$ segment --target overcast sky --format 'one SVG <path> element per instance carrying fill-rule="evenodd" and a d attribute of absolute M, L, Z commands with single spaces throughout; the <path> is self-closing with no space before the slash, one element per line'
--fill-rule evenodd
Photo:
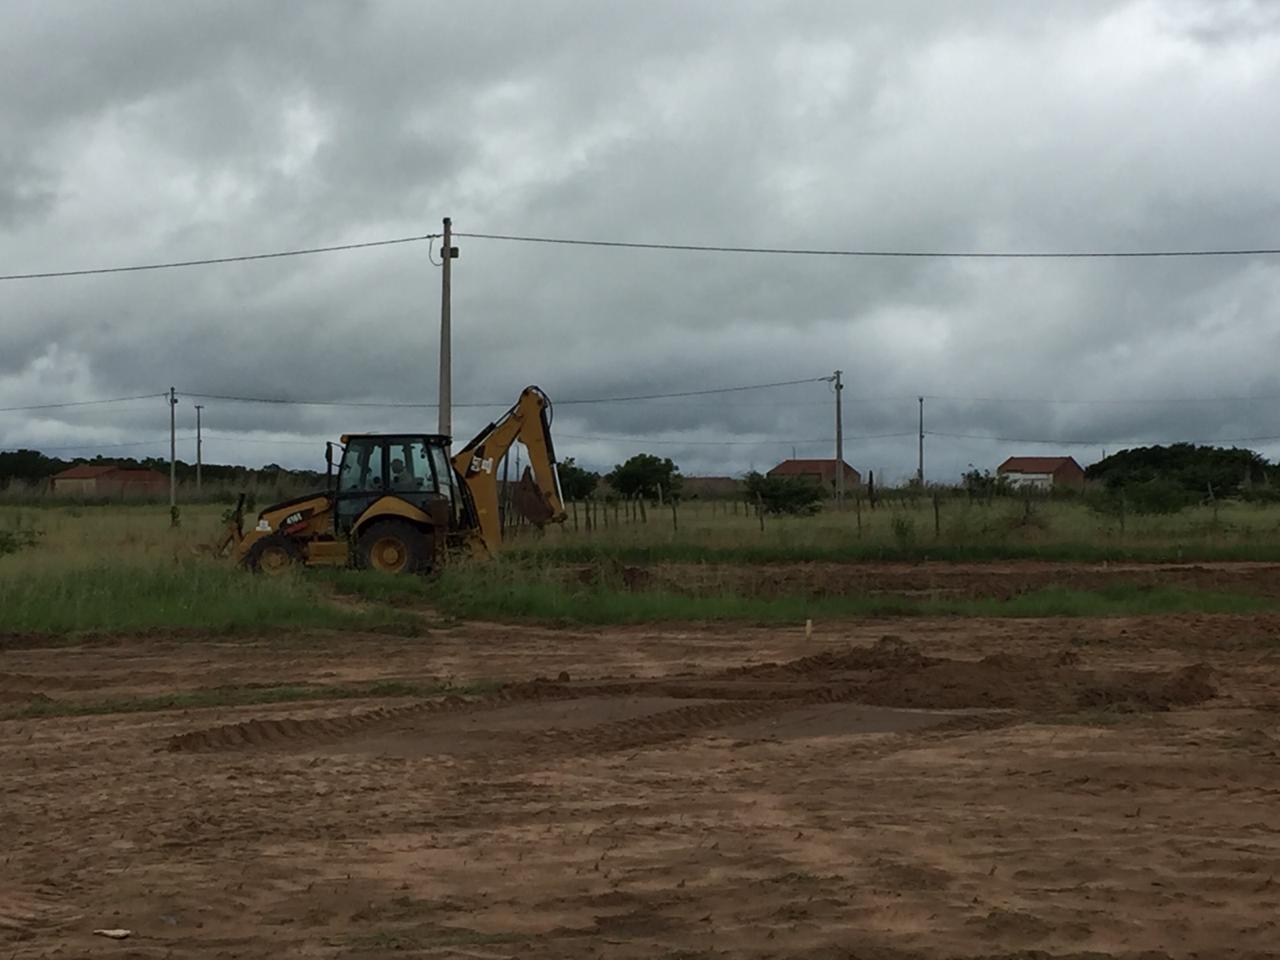
<path fill-rule="evenodd" d="M 226 2 L 7 0 L 0 20 L 0 274 L 225 256 L 432 233 L 451 215 L 456 230 L 647 242 L 898 250 L 1028 251 L 1280 247 L 1280 3 L 1214 2 L 719 2 Z M 563 400 L 683 391 L 845 374 L 846 459 L 891 481 L 915 470 L 917 396 L 926 394 L 926 476 L 944 481 L 1015 454 L 1071 453 L 1084 463 L 1134 441 L 1280 436 L 1280 257 L 1131 260 L 896 260 L 650 251 L 538 245 L 462 238 L 454 273 L 454 399 L 509 402 L 530 382 Z M 439 274 L 422 243 L 260 262 L 0 284 L 0 407 L 183 391 L 260 397 L 433 402 L 437 391 Z M 603 469 L 639 450 L 669 455 L 689 474 L 737 474 L 791 456 L 832 456 L 834 429 L 831 386 L 811 384 L 687 399 L 558 407 L 558 453 Z M 317 466 L 324 440 L 347 430 L 436 429 L 435 410 L 272 406 L 205 400 L 206 460 Z M 29 445 L 63 455 L 167 453 L 167 406 L 158 400 L 0 414 L 0 449 Z M 193 460 L 194 400 L 178 405 L 182 457 Z M 457 409 L 454 432 L 462 440 L 499 410 Z M 1280 442 L 1253 442 L 1267 456 L 1280 456 Z M 1030 440 L 1088 440 L 1086 447 Z"/>

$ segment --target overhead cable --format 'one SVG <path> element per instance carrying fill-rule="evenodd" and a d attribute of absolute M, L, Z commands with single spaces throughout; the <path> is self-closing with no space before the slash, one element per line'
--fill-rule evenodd
<path fill-rule="evenodd" d="M 935 259 L 1116 259 L 1271 256 L 1280 254 L 1280 247 L 1251 247 L 1126 250 L 1004 251 L 851 249 L 833 248 L 777 247 L 713 244 L 668 243 L 471 232 L 456 232 L 453 236 L 484 240 L 626 249 L 689 252 L 824 257 Z M 89 268 L 35 271 L 0 275 L 0 281 L 15 281 L 126 273 L 282 258 L 437 240 L 441 234 L 430 233 L 405 237 L 253 254 Z"/>
<path fill-rule="evenodd" d="M 105 443 L 91 442 L 75 444 L 48 445 L 40 444 L 38 450 L 69 450 L 109 448 L 168 445 L 170 439 L 168 435 L 147 440 Z M 178 437 L 177 440 L 195 440 L 194 435 L 187 437 Z"/>
<path fill-rule="evenodd" d="M 784 446 L 795 445 L 834 444 L 835 436 L 813 439 L 766 438 L 749 440 L 712 440 L 696 438 L 655 437 L 639 436 L 600 436 L 557 433 L 557 437 L 583 441 L 661 444 L 659 445 L 702 446 L 752 446 L 773 445 Z M 845 435 L 844 442 L 916 436 L 915 431 L 907 432 L 853 436 Z"/>
<path fill-rule="evenodd" d="M 1193 439 L 1189 438 L 1173 439 L 1043 439 L 958 433 L 939 431 L 926 431 L 925 435 L 955 439 L 964 439 L 1066 446 L 1096 446 L 1139 445 L 1148 446 L 1186 443 L 1204 445 L 1209 444 L 1250 443 L 1280 441 L 1280 436 L 1233 437 L 1210 439 Z"/>
<path fill-rule="evenodd" d="M 555 406 L 629 402 L 714 395 L 829 381 L 826 376 L 792 380 L 665 393 L 610 397 L 560 399 L 555 401 Z M 372 401 L 352 401 L 325 399 L 300 399 L 259 397 L 183 392 L 183 396 L 200 399 L 269 404 L 319 406 L 393 408 L 434 409 L 440 405 L 432 402 Z M 456 402 L 451 405 L 457 408 L 510 408 L 510 401 L 487 402 Z"/>
<path fill-rule="evenodd" d="M 147 399 L 167 397 L 167 392 L 150 394 L 111 398 L 77 401 L 70 401 L 18 406 L 0 408 L 0 413 L 20 411 L 27 411 L 119 403 Z"/>
<path fill-rule="evenodd" d="M 1090 250 L 1033 252 L 1027 251 L 928 251 L 738 246 L 581 239 L 542 236 L 465 232 L 454 232 L 453 237 L 531 243 L 633 249 L 721 253 L 866 258 L 985 259 L 1092 259 L 1262 256 L 1280 254 L 1280 247 L 1119 251 Z"/>
<path fill-rule="evenodd" d="M 422 235 L 274 252 L 188 260 L 69 270 L 60 270 L 0 275 L 0 281 L 42 279 L 148 271 L 175 268 L 283 258 L 385 246 L 431 240 L 440 234 Z"/>

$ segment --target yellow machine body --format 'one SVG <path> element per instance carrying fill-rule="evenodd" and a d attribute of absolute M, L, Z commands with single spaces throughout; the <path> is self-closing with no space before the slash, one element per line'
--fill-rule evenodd
<path fill-rule="evenodd" d="M 497 468 L 515 442 L 522 442 L 529 452 L 529 465 L 515 487 L 512 504 L 537 525 L 565 520 L 550 431 L 550 402 L 540 389 L 529 386 L 506 414 L 489 425 L 452 457 L 448 456 L 448 438 L 427 434 L 366 434 L 342 437 L 345 448 L 336 488 L 275 504 L 260 512 L 247 531 L 239 508 L 220 547 L 249 568 L 270 574 L 298 564 L 310 566 L 360 566 L 392 572 L 421 572 L 433 568 L 451 546 L 482 557 L 496 553 L 502 542 Z"/>

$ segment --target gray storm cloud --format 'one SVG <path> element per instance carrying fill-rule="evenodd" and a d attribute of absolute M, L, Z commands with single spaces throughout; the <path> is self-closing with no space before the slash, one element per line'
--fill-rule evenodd
<path fill-rule="evenodd" d="M 710 3 L 585 4 L 147 3 L 82 6 L 16 2 L 0 11 L 0 274 L 218 256 L 427 233 L 449 214 L 458 230 L 677 243 L 915 250 L 1123 250 L 1278 246 L 1280 19 L 1274 3 Z M 542 246 L 463 238 L 455 275 L 455 397 L 507 401 L 530 381 L 567 400 L 818 377 L 845 370 L 847 458 L 892 479 L 914 470 L 917 395 L 927 399 L 927 474 L 944 480 L 1015 453 L 1059 451 L 1031 440 L 1089 440 L 1066 449 L 1084 462 L 1134 440 L 1255 438 L 1280 434 L 1268 416 L 1276 398 L 1280 257 L 1081 261 L 916 261 L 711 254 Z M 425 402 L 435 399 L 438 275 L 421 243 L 309 257 L 168 271 L 0 284 L 0 407 L 161 392 Z M 601 468 L 643 449 L 674 457 L 688 473 L 738 473 L 791 454 L 831 455 L 831 388 L 820 383 L 684 400 L 559 407 L 560 452 Z M 269 406 L 206 400 L 210 459 L 315 465 L 322 439 L 347 430 L 434 428 L 433 410 Z M 161 400 L 0 415 L 0 444 L 89 454 L 138 439 L 166 448 L 167 409 Z M 479 427 L 496 410 L 463 408 L 454 416 L 459 435 Z M 1280 441 L 1249 444 L 1275 457 Z M 189 434 L 192 399 L 178 410 Z"/>

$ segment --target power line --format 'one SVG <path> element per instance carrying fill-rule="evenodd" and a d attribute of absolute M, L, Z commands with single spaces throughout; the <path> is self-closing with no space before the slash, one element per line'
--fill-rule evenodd
<path fill-rule="evenodd" d="M 107 267 L 0 275 L 0 281 L 43 279 L 133 272 L 282 258 L 385 246 L 430 240 L 439 236 L 437 233 L 414 236 L 265 253 L 213 258 Z"/>
<path fill-rule="evenodd" d="M 47 445 L 39 444 L 39 451 L 52 450 L 66 450 L 99 449 L 161 445 L 167 445 L 170 437 L 166 436 L 151 439 L 125 442 L 101 443 L 92 442 L 75 444 Z M 193 436 L 179 439 L 195 439 Z"/>
<path fill-rule="evenodd" d="M 213 434 L 207 432 L 203 434 L 206 439 L 214 439 L 232 442 L 253 443 L 303 445 L 314 446 L 325 441 L 293 439 L 277 439 L 231 435 Z"/>
<path fill-rule="evenodd" d="M 703 446 L 754 446 L 773 445 L 784 446 L 793 445 L 797 446 L 834 443 L 834 437 L 811 439 L 792 439 L 766 438 L 755 440 L 706 440 L 694 438 L 653 437 L 639 436 L 600 436 L 557 433 L 555 437 L 584 441 L 632 443 L 645 443 L 658 445 Z M 845 441 L 857 441 L 914 436 L 914 432 L 853 436 L 845 435 Z"/>
<path fill-rule="evenodd" d="M 802 379 L 667 393 L 626 396 L 564 399 L 553 401 L 556 406 L 630 402 L 715 395 L 828 381 L 830 377 L 815 377 Z M 185 392 L 183 396 L 198 399 L 285 405 L 387 408 L 432 409 L 439 407 L 437 403 L 424 402 L 376 401 L 349 401 L 326 399 L 301 399 L 258 397 Z M 506 408 L 511 405 L 509 401 L 487 402 L 455 402 L 451 406 L 475 408 Z"/>
<path fill-rule="evenodd" d="M 530 243 L 650 250 L 834 257 L 950 259 L 1092 259 L 1259 256 L 1280 254 L 1280 248 L 1245 248 L 1115 251 L 1059 251 L 1037 252 L 1011 251 L 923 251 L 813 248 L 791 248 L 642 242 L 581 239 L 526 235 L 455 232 L 456 237 Z"/>
<path fill-rule="evenodd" d="M 1280 441 L 1280 436 L 1231 437 L 1212 439 L 1091 439 L 1087 440 L 1071 439 L 1043 439 L 944 432 L 940 431 L 927 431 L 925 436 L 1017 443 L 1068 446 L 1107 446 L 1128 445 L 1147 446 L 1186 443 L 1198 444 L 1253 443 Z"/>
<path fill-rule="evenodd" d="M 1280 400 L 1280 395 L 1248 395 L 1205 397 L 1122 398 L 1106 399 L 1097 398 L 1081 399 L 1062 399 L 1031 397 L 968 397 L 956 395 L 925 395 L 928 400 L 979 403 L 1015 403 L 1022 404 L 1037 403 L 1053 405 L 1152 405 L 1190 403 L 1260 402 Z"/>
<path fill-rule="evenodd" d="M 454 236 L 501 241 L 627 249 L 743 254 L 825 257 L 934 259 L 1115 259 L 1268 256 L 1280 255 L 1280 247 L 1148 250 L 1000 251 L 922 251 L 861 249 L 764 247 L 712 244 L 687 244 L 585 239 L 528 235 L 458 232 Z M 438 239 L 440 234 L 430 234 L 245 255 L 65 270 L 52 270 L 0 275 L 0 282 L 126 273 L 273 259 L 363 249 Z"/>
<path fill-rule="evenodd" d="M 739 392 L 829 381 L 831 376 L 809 378 L 775 382 L 669 393 L 598 398 L 558 400 L 554 401 L 556 405 L 591 404 L 600 403 L 628 402 L 701 396 Z"/>
<path fill-rule="evenodd" d="M 435 408 L 439 405 L 435 403 L 421 403 L 390 401 L 353 401 L 264 397 L 195 393 L 183 393 L 188 398 L 234 402 L 302 406 L 397 408 Z M 471 404 L 455 403 L 454 406 L 510 406 L 510 403 L 496 404 Z"/>
<path fill-rule="evenodd" d="M 0 413 L 8 412 L 37 410 L 87 406 L 118 403 L 147 399 L 153 399 L 167 396 L 167 394 L 155 393 L 143 395 L 78 401 L 59 402 L 0 408 Z"/>

